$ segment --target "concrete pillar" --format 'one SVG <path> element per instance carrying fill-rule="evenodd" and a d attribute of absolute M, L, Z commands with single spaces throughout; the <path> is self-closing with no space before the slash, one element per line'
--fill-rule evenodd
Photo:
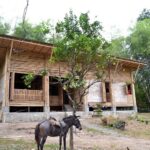
<path fill-rule="evenodd" d="M 3 106 L 2 109 L 3 114 L 4 113 L 8 113 L 9 111 L 9 107 L 7 106 Z"/>

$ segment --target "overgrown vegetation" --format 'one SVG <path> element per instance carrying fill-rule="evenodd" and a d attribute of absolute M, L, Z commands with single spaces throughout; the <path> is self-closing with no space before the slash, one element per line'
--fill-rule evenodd
<path fill-rule="evenodd" d="M 111 116 L 107 116 L 109 117 L 103 117 L 101 118 L 102 124 L 103 125 L 108 127 L 112 127 L 117 129 L 124 130 L 126 125 L 126 122 L 125 121 L 118 118 Z"/>

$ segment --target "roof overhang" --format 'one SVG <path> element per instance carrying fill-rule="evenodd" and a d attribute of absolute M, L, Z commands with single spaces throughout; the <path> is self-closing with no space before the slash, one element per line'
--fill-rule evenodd
<path fill-rule="evenodd" d="M 31 40 L 29 40 L 18 38 L 11 36 L 4 35 L 0 35 L 0 51 L 5 50 L 5 51 L 11 48 L 13 49 L 11 50 L 18 52 L 25 51 L 34 52 L 47 55 L 50 56 L 51 56 L 52 52 L 53 45 L 51 44 L 39 42 Z"/>
<path fill-rule="evenodd" d="M 145 66 L 146 64 L 145 63 L 134 60 L 122 58 L 118 58 L 118 56 L 116 59 L 117 63 L 125 67 L 131 68 L 135 70 L 138 68 L 141 68 Z"/>

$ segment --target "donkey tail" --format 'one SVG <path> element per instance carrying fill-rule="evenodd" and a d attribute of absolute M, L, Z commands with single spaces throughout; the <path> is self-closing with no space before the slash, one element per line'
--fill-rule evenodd
<path fill-rule="evenodd" d="M 40 124 L 38 124 L 37 126 L 36 124 L 35 133 L 35 140 L 38 145 L 40 142 L 39 134 L 40 130 L 39 128 Z"/>

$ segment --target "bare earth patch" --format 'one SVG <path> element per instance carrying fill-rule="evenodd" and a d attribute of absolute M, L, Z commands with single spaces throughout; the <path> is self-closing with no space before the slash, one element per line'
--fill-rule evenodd
<path fill-rule="evenodd" d="M 128 125 L 127 126 L 125 130 L 126 131 L 122 131 L 101 127 L 99 123 L 99 119 L 91 118 L 90 119 L 82 120 L 83 129 L 80 133 L 77 129 L 74 137 L 75 149 L 76 150 L 127 150 L 127 146 L 130 150 L 150 150 L 150 122 L 149 124 L 145 124 L 145 123 L 133 120 L 127 120 Z M 20 139 L 27 142 L 33 143 L 33 145 L 31 149 L 25 149 L 28 150 L 35 150 L 36 148 L 34 138 L 34 130 L 36 123 L 0 123 L 0 138 L 3 139 L 11 139 L 16 140 Z M 53 138 L 49 137 L 46 143 L 47 144 L 58 144 L 58 137 Z M 68 135 L 67 140 L 70 139 Z M 0 150 L 1 150 L 1 144 L 0 146 Z"/>

